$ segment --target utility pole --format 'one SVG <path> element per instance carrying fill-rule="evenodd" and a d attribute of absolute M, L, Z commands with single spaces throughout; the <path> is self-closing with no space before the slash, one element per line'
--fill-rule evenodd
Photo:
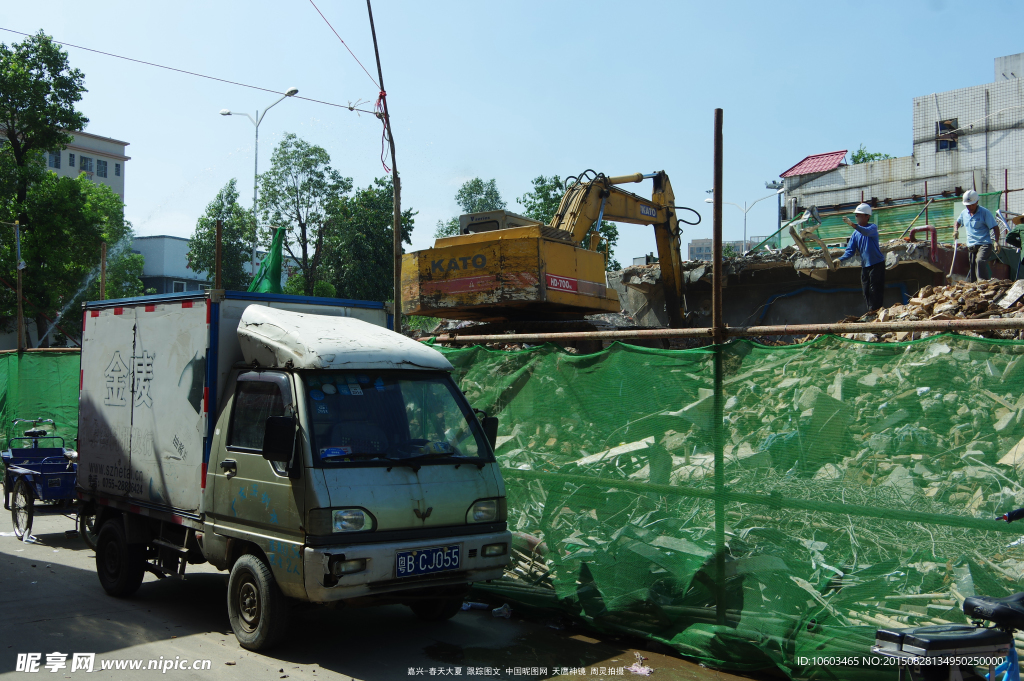
<path fill-rule="evenodd" d="M 215 291 L 222 289 L 222 270 L 221 266 L 222 252 L 222 220 L 218 219 L 216 222 L 215 259 L 214 286 Z"/>
<path fill-rule="evenodd" d="M 385 87 L 383 81 L 378 45 L 373 20 L 371 2 L 367 0 L 367 6 L 374 46 L 378 76 L 378 83 L 381 91 L 380 96 L 383 107 L 383 118 L 391 154 L 394 194 L 393 241 L 393 285 L 395 330 L 400 331 L 402 315 L 401 288 L 401 262 L 402 252 L 400 188 L 400 180 L 396 161 L 395 146 L 390 123 Z"/>

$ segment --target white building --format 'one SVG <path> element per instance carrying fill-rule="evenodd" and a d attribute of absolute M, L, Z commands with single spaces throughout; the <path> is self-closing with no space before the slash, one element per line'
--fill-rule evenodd
<path fill-rule="evenodd" d="M 46 153 L 47 166 L 50 170 L 61 176 L 76 178 L 83 171 L 92 182 L 108 185 L 123 201 L 126 169 L 126 161 L 131 159 L 125 153 L 125 148 L 130 143 L 85 132 L 73 132 L 74 140 L 64 151 Z"/>
<path fill-rule="evenodd" d="M 909 156 L 853 165 L 844 164 L 845 151 L 810 156 L 783 173 L 788 217 L 793 217 L 799 208 L 815 205 L 820 209 L 852 207 L 863 200 L 877 206 L 924 197 L 950 197 L 972 188 L 981 193 L 1011 190 L 1001 198 L 1000 205 L 1014 212 L 1024 212 L 1024 125 L 1024 53 L 995 59 L 995 82 L 913 98 L 912 104 L 913 120 L 913 153 Z"/>

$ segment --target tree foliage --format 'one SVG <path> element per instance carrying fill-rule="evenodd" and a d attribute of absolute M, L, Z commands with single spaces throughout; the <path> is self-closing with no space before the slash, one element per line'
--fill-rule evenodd
<path fill-rule="evenodd" d="M 492 179 L 486 182 L 477 176 L 462 185 L 454 198 L 464 214 L 506 209 L 506 204 L 496 186 L 496 180 Z M 457 235 L 460 227 L 459 218 L 454 217 L 446 221 L 438 221 L 435 231 L 435 238 L 439 238 Z"/>
<path fill-rule="evenodd" d="M 47 35 L 42 31 L 10 46 L 0 43 L 0 124 L 16 168 L 14 181 L 18 215 L 23 223 L 28 221 L 25 205 L 29 187 L 37 178 L 32 167 L 39 153 L 64 149 L 74 139 L 68 131 L 83 130 L 89 120 L 74 107 L 85 91 L 83 72 L 70 67 L 67 53 Z"/>
<path fill-rule="evenodd" d="M 252 278 L 251 261 L 255 222 L 252 213 L 238 203 L 237 181 L 232 177 L 207 206 L 205 212 L 197 221 L 195 230 L 189 241 L 188 267 L 198 274 L 205 272 L 212 283 L 214 277 L 216 249 L 216 223 L 218 219 L 222 221 L 222 246 L 221 261 L 222 285 L 226 290 L 247 291 Z"/>
<path fill-rule="evenodd" d="M 272 154 L 270 170 L 259 176 L 259 205 L 262 224 L 259 231 L 261 240 L 267 247 L 272 242 L 274 228 L 284 226 L 288 228 L 284 246 L 285 253 L 292 258 L 303 277 L 305 295 L 313 295 L 317 282 L 328 280 L 330 272 L 324 269 L 326 242 L 328 238 L 328 212 L 332 205 L 352 189 L 352 181 L 330 166 L 330 156 L 322 147 L 310 144 L 287 132 Z"/>
<path fill-rule="evenodd" d="M 517 203 L 524 207 L 524 216 L 540 221 L 546 224 L 551 224 L 564 193 L 563 183 L 559 175 L 545 176 L 541 175 L 532 180 L 533 189 L 517 199 Z M 598 233 L 603 239 L 597 250 L 606 255 L 606 270 L 615 271 L 623 268 L 614 256 L 614 249 L 617 244 L 619 236 L 617 224 L 602 219 L 600 226 L 592 226 L 584 238 L 584 244 L 589 243 L 590 234 Z"/>
<path fill-rule="evenodd" d="M 868 152 L 862 143 L 857 150 L 851 155 L 851 160 L 852 164 L 858 164 L 881 160 L 891 159 L 895 157 L 888 154 L 880 152 Z"/>
<path fill-rule="evenodd" d="M 393 181 L 389 178 L 376 178 L 370 186 L 357 190 L 352 197 L 338 197 L 331 210 L 332 233 L 327 264 L 333 273 L 333 281 L 338 297 L 379 301 L 393 300 L 393 221 L 394 217 L 393 198 Z M 410 207 L 402 211 L 402 240 L 410 245 L 415 213 Z"/>

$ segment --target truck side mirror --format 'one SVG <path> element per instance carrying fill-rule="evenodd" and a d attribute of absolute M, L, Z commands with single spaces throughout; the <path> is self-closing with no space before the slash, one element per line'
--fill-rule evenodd
<path fill-rule="evenodd" d="M 287 463 L 291 460 L 294 448 L 296 424 L 293 416 L 272 416 L 267 418 L 264 432 L 262 455 L 267 461 L 283 462 Z"/>
<path fill-rule="evenodd" d="M 496 450 L 496 442 L 499 420 L 497 417 L 486 416 L 481 421 L 482 429 L 493 450 Z"/>

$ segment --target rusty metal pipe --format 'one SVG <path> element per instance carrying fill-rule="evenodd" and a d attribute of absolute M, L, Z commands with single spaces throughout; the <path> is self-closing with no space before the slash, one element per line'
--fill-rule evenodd
<path fill-rule="evenodd" d="M 774 336 L 861 333 L 882 333 L 908 331 L 921 332 L 947 332 L 1003 330 L 1024 330 L 1024 318 L 984 319 L 973 319 L 906 321 L 859 323 L 813 324 L 734 327 L 723 327 L 722 332 L 727 337 Z M 702 338 L 713 339 L 714 331 L 712 327 L 677 329 L 645 329 L 610 331 L 477 335 L 443 334 L 432 338 L 435 342 L 463 344 L 490 343 L 536 343 L 583 340 L 625 341 L 633 339 L 680 338 Z"/>

